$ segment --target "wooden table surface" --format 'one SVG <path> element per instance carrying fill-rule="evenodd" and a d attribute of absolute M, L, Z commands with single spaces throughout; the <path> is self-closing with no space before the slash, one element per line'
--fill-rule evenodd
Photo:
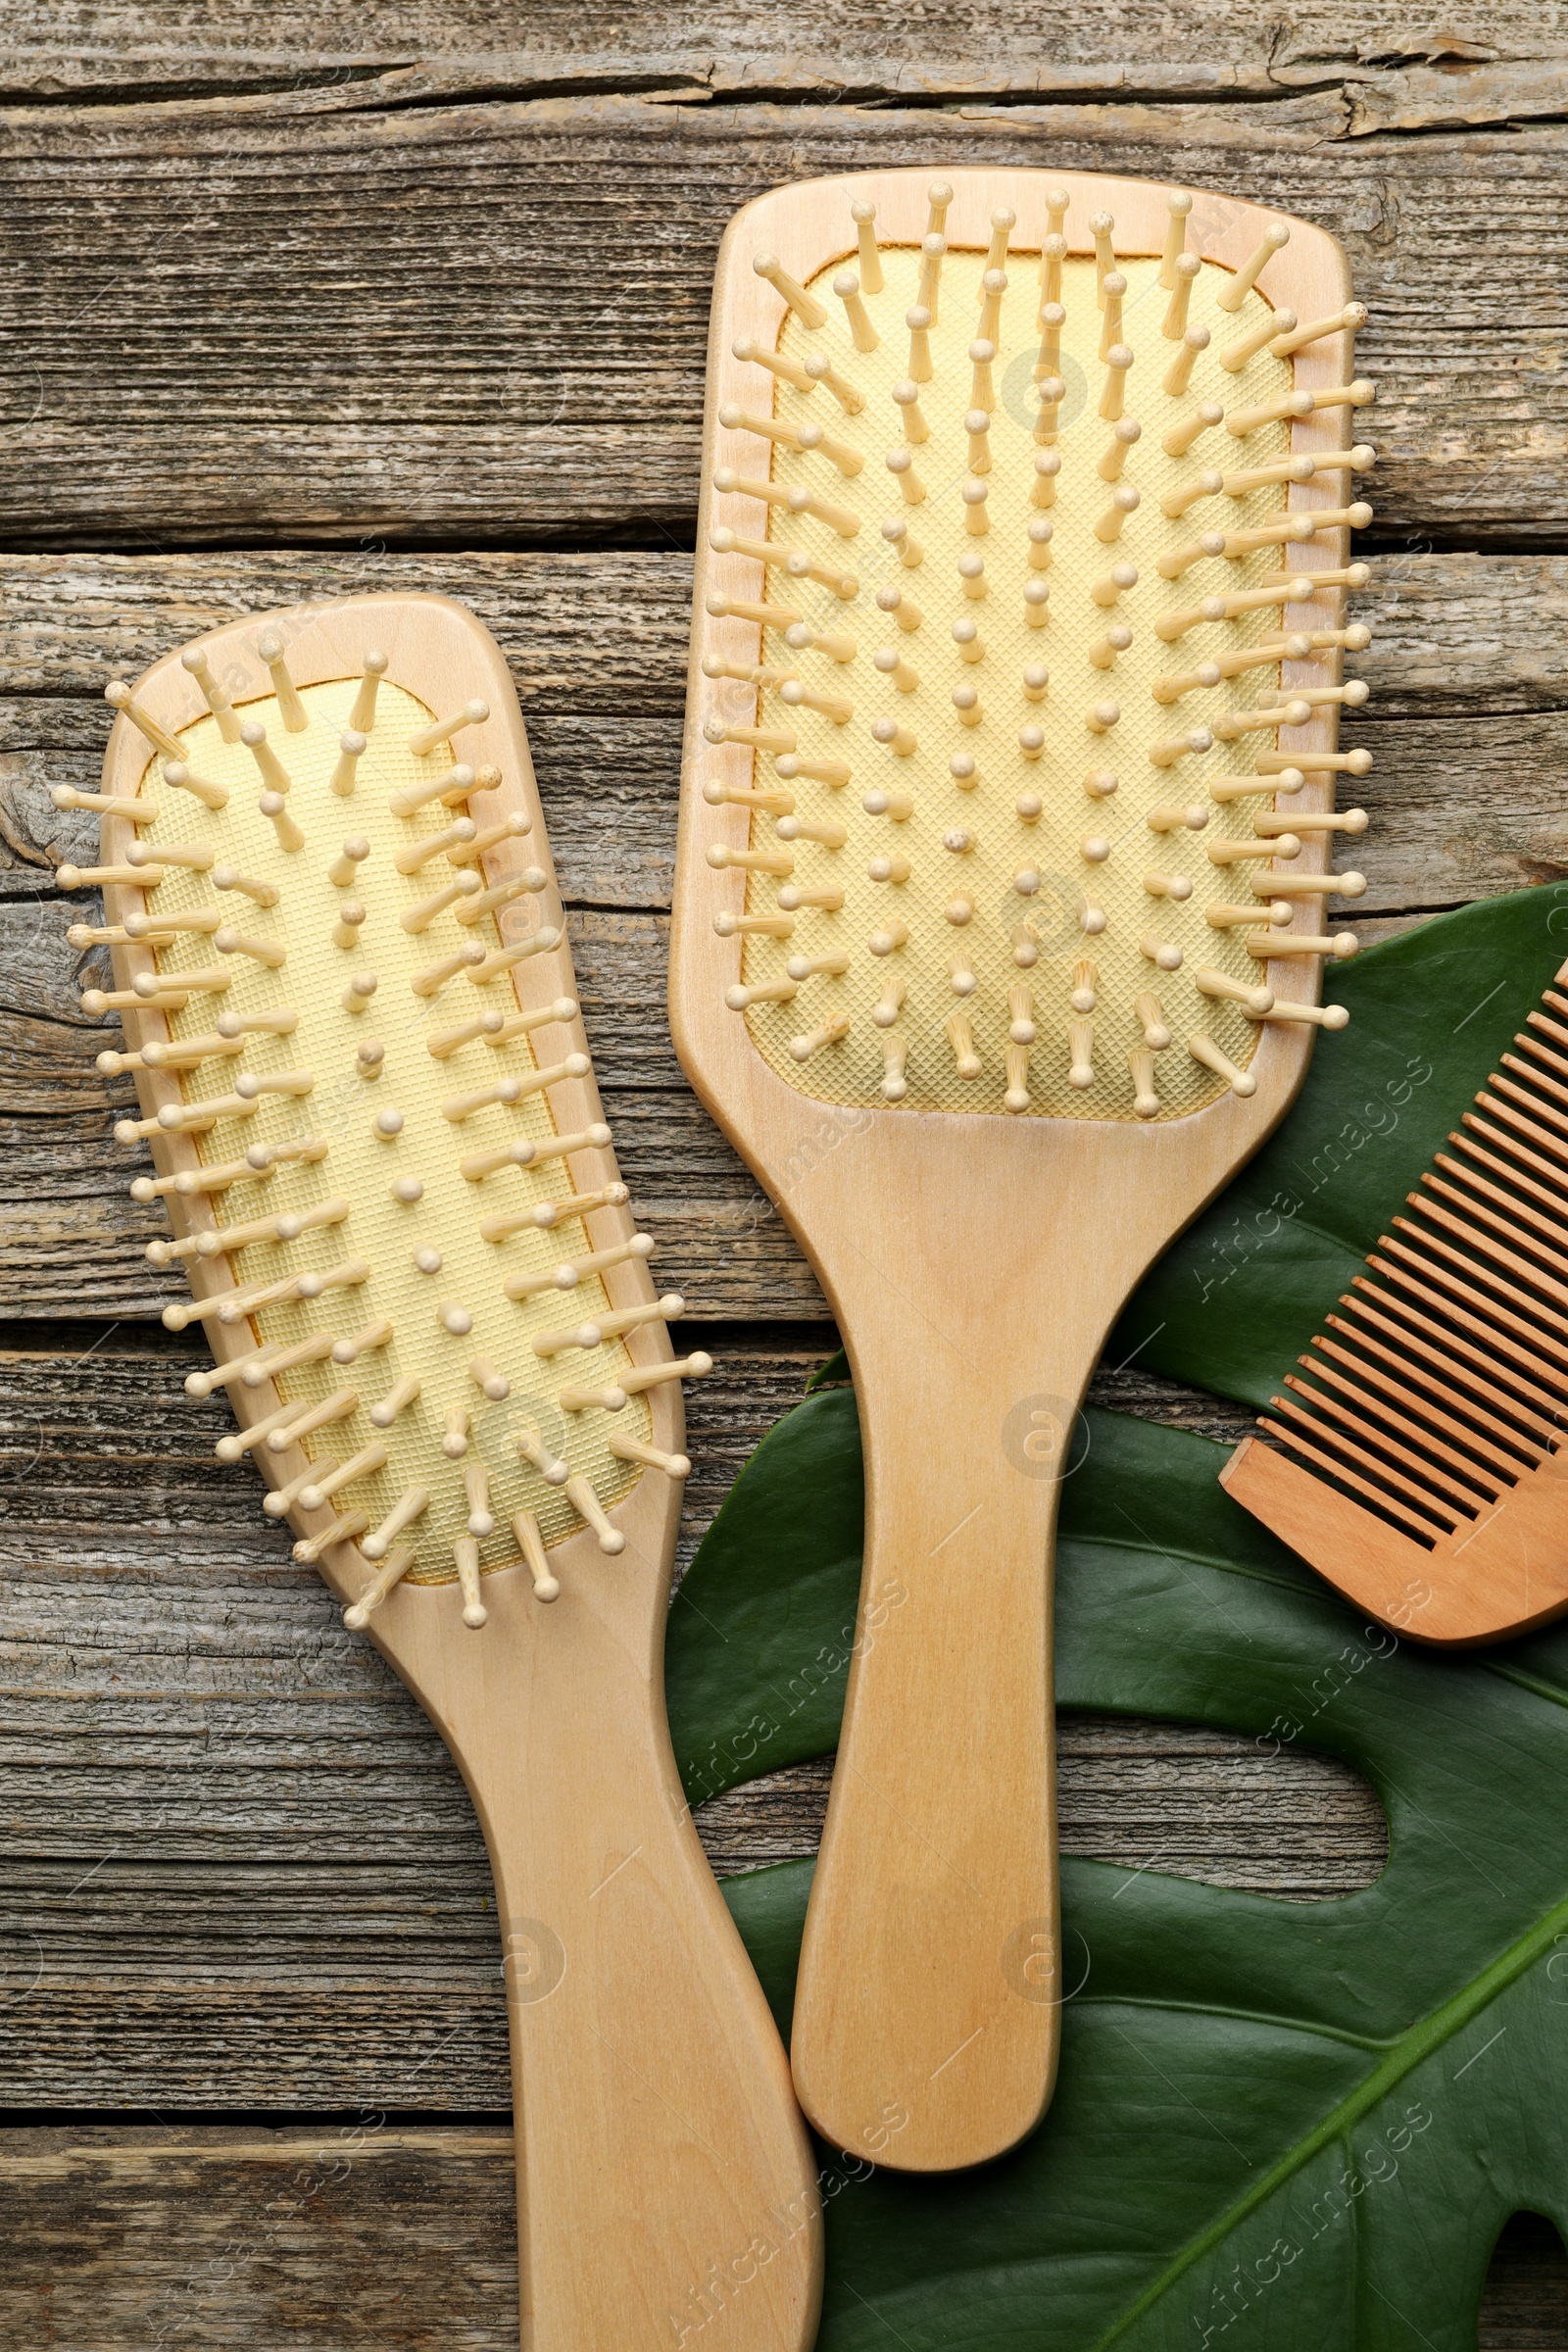
<path fill-rule="evenodd" d="M 693 1394 L 688 1552 L 749 1449 L 836 1343 L 808 1270 L 681 1080 L 663 1025 L 663 970 L 709 280 L 726 218 L 771 183 L 877 164 L 1010 163 L 1136 172 L 1276 203 L 1337 232 L 1372 314 L 1357 364 L 1376 378 L 1372 620 L 1367 935 L 1568 871 L 1567 39 L 1540 0 L 1430 17 L 1388 0 L 1256 17 L 1177 0 L 931 0 L 922 10 L 714 0 L 708 7 L 229 0 L 12 0 L 0 69 L 6 335 L 0 466 L 0 1117 L 5 1864 L 0 1884 L 1 2338 L 88 2352 L 165 2342 L 315 2352 L 364 2345 L 499 2351 L 516 2342 L 504 2010 L 486 1864 L 462 1789 L 426 1723 L 210 1450 L 223 1413 L 180 1394 L 193 1351 L 156 1321 L 172 1288 L 141 1255 L 162 1220 L 131 1205 L 111 1129 L 129 1089 L 100 1079 L 53 866 L 84 844 L 46 787 L 95 784 L 108 719 L 101 683 L 228 616 L 308 597 L 399 585 L 464 597 L 501 638 L 524 701 L 605 1097 L 639 1212 L 720 1372 Z M 1064 1846 L 1309 1901 L 1368 1883 L 1386 1837 L 1371 1790 L 1329 1760 L 1162 1725 L 1077 1717 L 1062 1722 Z M 1494 2262 L 1481 2340 L 1494 2351 L 1568 2345 L 1568 2263 L 1545 2225 L 1513 2224 Z M 698 1816 L 720 1873 L 812 1850 L 826 1766 L 779 1773 Z M 1217 1400 L 1127 1373 L 1099 1379 L 1102 1401 L 1221 1436 L 1243 1423 Z"/>

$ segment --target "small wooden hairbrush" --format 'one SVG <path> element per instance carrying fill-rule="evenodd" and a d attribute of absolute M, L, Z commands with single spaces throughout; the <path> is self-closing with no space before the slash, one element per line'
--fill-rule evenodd
<path fill-rule="evenodd" d="M 531 2352 L 612 2352 L 659 2338 L 711 2273 L 766 2240 L 735 2310 L 738 2345 L 794 2352 L 811 2340 L 819 2292 L 815 2175 L 775 2029 L 686 1810 L 663 1718 L 662 1648 L 683 1476 L 680 1378 L 710 1369 L 707 1356 L 672 1357 L 666 1327 L 682 1301 L 657 1296 L 601 1116 L 521 717 L 499 648 L 468 612 L 441 597 L 375 596 L 221 628 L 107 694 L 117 709 L 100 797 L 57 790 L 56 803 L 101 811 L 101 866 L 60 870 L 63 884 L 103 887 L 107 921 L 73 930 L 73 944 L 110 949 L 116 988 L 83 993 L 87 1011 L 121 1010 L 130 1048 L 100 1066 L 132 1071 L 144 1115 L 116 1129 L 124 1143 L 149 1142 L 158 1172 L 131 1192 L 166 1203 L 175 1236 L 147 1254 L 185 1265 L 194 1298 L 163 1319 L 205 1328 L 216 1363 L 185 1383 L 198 1397 L 225 1390 L 240 1426 L 216 1450 L 263 1469 L 267 1501 L 442 1732 L 475 1802 L 496 1879 L 514 2066 L 523 2342 Z"/>
<path fill-rule="evenodd" d="M 1452 1646 L 1498 1641 L 1524 1633 L 1568 1609 L 1568 1491 L 1561 1452 L 1568 1420 L 1568 964 L 1483 1089 L 1397 1216 L 1319 1335 L 1259 1424 L 1275 1445 L 1246 1439 L 1219 1475 L 1230 1494 L 1362 1609 L 1413 1639 Z"/>
<path fill-rule="evenodd" d="M 779 189 L 737 216 L 717 266 L 670 996 L 677 1046 L 695 1084 L 800 1235 L 844 1328 L 859 1397 L 869 1487 L 863 1623 L 880 1624 L 890 1585 L 904 1605 L 858 1646 L 799 1977 L 792 2058 L 803 2106 L 829 2138 L 912 2170 L 975 2164 L 1018 2140 L 1050 2098 L 1058 2024 L 1049 1559 L 1063 1446 L 1104 1334 L 1143 1268 L 1265 1138 L 1298 1087 L 1316 1027 L 1319 962 L 1355 945 L 1323 929 L 1327 900 L 1365 888 L 1326 857 L 1366 815 L 1332 812 L 1335 773 L 1364 774 L 1369 755 L 1337 750 L 1343 649 L 1367 643 L 1344 618 L 1348 529 L 1371 520 L 1353 485 L 1374 455 L 1348 431 L 1372 390 L 1349 373 L 1356 306 L 1334 239 L 1252 206 L 1089 175 L 968 171 L 935 186 L 904 172 Z"/>

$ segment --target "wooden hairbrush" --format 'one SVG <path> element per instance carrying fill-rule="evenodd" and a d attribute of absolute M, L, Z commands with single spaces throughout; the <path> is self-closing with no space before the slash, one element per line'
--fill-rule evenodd
<path fill-rule="evenodd" d="M 1568 1609 L 1568 1493 L 1561 1450 L 1568 1418 L 1568 995 L 1567 964 L 1474 1102 L 1386 1234 L 1311 1347 L 1259 1425 L 1278 1446 L 1246 1439 L 1219 1475 L 1228 1492 L 1363 1610 L 1416 1640 L 1457 1646 L 1513 1638 Z"/>
<path fill-rule="evenodd" d="M 221 628 L 107 694 L 117 707 L 100 798 L 60 790 L 57 803 L 100 808 L 103 864 L 60 879 L 104 888 L 107 921 L 72 937 L 111 951 L 116 988 L 83 994 L 87 1011 L 121 1010 L 130 1050 L 101 1064 L 132 1071 L 144 1115 L 116 1132 L 150 1143 L 158 1172 L 131 1192 L 167 1203 L 174 1235 L 148 1255 L 186 1266 L 194 1298 L 165 1311 L 171 1328 L 203 1324 L 216 1363 L 185 1384 L 198 1396 L 224 1388 L 240 1425 L 217 1452 L 262 1468 L 267 1503 L 431 1716 L 461 1769 L 484 1829 L 500 1912 L 516 2096 L 522 2339 L 529 2352 L 617 2352 L 678 2332 L 716 2263 L 733 2291 L 737 2344 L 797 2352 L 814 2332 L 820 2261 L 814 2170 L 773 2023 L 690 1822 L 663 1721 L 662 1647 L 683 1476 L 680 1378 L 710 1369 L 708 1357 L 673 1358 L 665 1326 L 682 1301 L 657 1296 L 601 1116 L 521 717 L 499 648 L 467 612 L 440 597 L 372 596 Z"/>
<path fill-rule="evenodd" d="M 1371 519 L 1350 492 L 1373 452 L 1350 444 L 1352 329 L 1345 257 L 1330 235 L 1249 206 L 1091 175 L 965 171 L 935 186 L 906 171 L 787 187 L 746 208 L 724 239 L 713 315 L 671 978 L 672 1026 L 687 1072 L 801 1238 L 844 1329 L 859 1396 L 869 1493 L 861 1624 L 893 1616 L 858 1644 L 798 1983 L 792 2064 L 806 2113 L 835 2142 L 914 2171 L 979 2163 L 1028 2132 L 1051 2095 L 1058 2019 L 1049 1561 L 1063 1448 L 1103 1336 L 1143 1269 L 1268 1135 L 1299 1085 L 1316 1025 L 1319 960 L 1355 943 L 1323 935 L 1325 901 L 1365 887 L 1327 866 L 1335 832 L 1360 833 L 1363 813 L 1332 814 L 1334 773 L 1371 764 L 1336 746 L 1342 648 L 1367 641 L 1343 621 L 1348 528 Z"/>

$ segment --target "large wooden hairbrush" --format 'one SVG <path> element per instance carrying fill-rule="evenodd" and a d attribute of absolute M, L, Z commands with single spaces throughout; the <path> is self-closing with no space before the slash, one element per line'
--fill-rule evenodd
<path fill-rule="evenodd" d="M 1365 815 L 1332 813 L 1335 772 L 1364 773 L 1369 756 L 1337 751 L 1341 649 L 1366 640 L 1343 621 L 1348 528 L 1371 519 L 1352 483 L 1373 457 L 1348 430 L 1372 389 L 1349 375 L 1356 307 L 1333 238 L 1251 206 L 1089 175 L 968 171 L 937 185 L 904 172 L 779 189 L 737 216 L 720 254 L 712 329 L 671 986 L 672 1024 L 686 1070 L 801 1238 L 842 1325 L 857 1380 L 869 1484 L 862 1623 L 801 1966 L 792 2063 L 806 2112 L 836 2142 L 916 2171 L 981 2162 L 1030 2130 L 1051 2095 L 1059 2011 L 1053 1776 L 1050 1553 L 1063 1448 L 1102 1338 L 1143 1268 L 1266 1137 L 1298 1087 L 1316 1027 L 1319 958 L 1354 949 L 1322 927 L 1327 899 L 1365 888 L 1325 854 Z"/>
<path fill-rule="evenodd" d="M 148 1253 L 188 1270 L 193 1297 L 164 1320 L 205 1328 L 216 1363 L 186 1382 L 196 1396 L 225 1389 L 240 1427 L 217 1450 L 262 1469 L 267 1505 L 417 1697 L 455 1755 L 485 1830 L 500 1913 L 515 2079 L 523 2341 L 529 2352 L 623 2352 L 689 2325 L 719 2265 L 737 2346 L 800 2352 L 816 2325 L 820 2249 L 813 2167 L 773 2023 L 690 1822 L 663 1723 L 662 1646 L 683 1475 L 680 1378 L 710 1369 L 707 1357 L 673 1358 L 665 1326 L 682 1301 L 656 1295 L 600 1112 L 522 722 L 498 647 L 466 612 L 442 598 L 376 596 L 227 626 L 107 693 L 118 708 L 101 796 L 56 795 L 102 811 L 102 866 L 60 875 L 104 890 L 107 922 L 73 936 L 111 951 L 116 988 L 83 995 L 88 1011 L 120 1010 L 141 1108 L 118 1133 L 150 1143 L 158 1173 L 131 1191 L 167 1204 L 175 1237 Z"/>

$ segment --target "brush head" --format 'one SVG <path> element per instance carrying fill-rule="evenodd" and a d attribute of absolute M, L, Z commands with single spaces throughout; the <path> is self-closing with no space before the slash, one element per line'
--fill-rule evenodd
<path fill-rule="evenodd" d="M 1359 1605 L 1413 1639 L 1454 1645 L 1511 1638 L 1568 1608 L 1568 1494 L 1559 1469 L 1568 1389 L 1568 964 L 1398 1212 L 1354 1283 L 1259 1422 L 1268 1442 L 1247 1440 L 1220 1474 L 1230 1494 Z"/>
<path fill-rule="evenodd" d="M 137 1200 L 169 1201 L 177 1237 L 149 1247 L 153 1263 L 185 1265 L 197 1296 L 164 1315 L 172 1329 L 203 1323 L 219 1361 L 185 1385 L 198 1397 L 225 1387 L 242 1428 L 218 1445 L 221 1460 L 249 1453 L 267 1481 L 269 1515 L 295 1520 L 301 1556 L 369 1564 L 354 1624 L 399 1580 L 461 1583 L 466 1625 L 483 1623 L 482 1575 L 522 1564 L 542 1600 L 561 1588 L 543 1554 L 587 1529 L 607 1554 L 626 1541 L 609 1518 L 639 1481 L 669 1467 L 680 1416 L 665 1328 L 683 1302 L 655 1293 L 599 1110 L 519 718 L 491 710 L 460 657 L 417 662 L 372 649 L 350 664 L 302 659 L 278 626 L 250 649 L 228 631 L 114 700 L 133 727 L 142 696 L 179 757 L 117 734 L 109 758 L 123 800 L 134 785 L 143 822 L 106 813 L 106 857 L 141 845 L 110 889 L 117 990 L 98 999 L 125 1010 L 144 1117 L 119 1123 L 122 1142 L 151 1141 L 160 1175 L 135 1181 Z M 211 783 L 205 799 L 179 788 L 174 766 Z M 495 650 L 464 615 L 464 642 Z"/>
<path fill-rule="evenodd" d="M 1363 388 L 1317 409 L 1295 355 L 1271 349 L 1283 319 L 1249 275 L 1196 254 L 1117 254 L 1108 217 L 1067 220 L 1066 242 L 992 224 L 989 243 L 964 244 L 948 231 L 879 248 L 881 290 L 838 288 L 834 264 L 803 280 L 824 313 L 819 326 L 789 309 L 776 338 L 796 376 L 761 377 L 745 405 L 723 405 L 697 633 L 703 673 L 695 787 L 733 810 L 710 849 L 710 926 L 742 942 L 739 975 L 720 991 L 768 1067 L 792 1088 L 838 1103 L 1074 1118 L 1179 1119 L 1229 1092 L 1245 1097 L 1264 1023 L 1312 1013 L 1316 957 L 1291 952 L 1271 908 L 1298 908 L 1298 934 L 1320 933 L 1333 799 L 1345 532 L 1372 518 L 1353 495 L 1344 426 Z M 1339 313 L 1303 358 L 1349 350 Z M 821 361 L 858 396 L 852 414 L 823 395 Z M 1301 832 L 1267 823 L 1299 811 Z"/>

